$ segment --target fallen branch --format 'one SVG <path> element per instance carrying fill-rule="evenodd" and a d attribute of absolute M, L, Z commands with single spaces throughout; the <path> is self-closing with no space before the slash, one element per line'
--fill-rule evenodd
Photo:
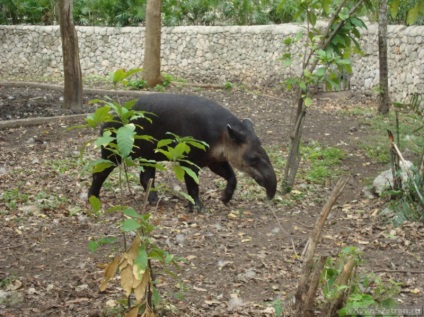
<path fill-rule="evenodd" d="M 36 125 L 49 124 L 54 122 L 58 122 L 70 120 L 80 120 L 86 118 L 88 114 L 84 114 L 66 115 L 60 116 L 46 117 L 28 118 L 24 119 L 10 120 L 0 121 L 0 130 L 2 129 L 15 128 L 25 126 L 31 126 Z"/>
<path fill-rule="evenodd" d="M 345 187 L 350 177 L 344 177 L 338 181 L 322 210 L 321 215 L 318 219 L 308 241 L 308 247 L 305 253 L 305 258 L 301 277 L 295 296 L 296 303 L 295 308 L 296 316 L 302 316 L 306 317 L 310 316 L 314 316 L 314 312 L 312 311 L 313 303 L 310 303 L 312 292 L 315 296 L 314 289 L 316 290 L 316 285 L 313 285 L 314 280 L 314 276 L 316 276 L 317 272 L 314 273 L 314 255 L 326 220 L 332 208 Z M 319 269 L 319 265 L 315 266 L 315 271 Z M 308 306 L 308 310 L 304 309 Z M 322 268 L 320 270 L 321 273 Z"/>
<path fill-rule="evenodd" d="M 154 93 L 156 92 L 146 91 L 124 90 L 113 90 L 101 89 L 83 88 L 83 94 L 90 94 L 113 95 L 137 96 Z M 0 87 L 24 87 L 37 88 L 54 90 L 63 92 L 64 90 L 63 85 L 50 84 L 31 82 L 0 82 Z"/>
<path fill-rule="evenodd" d="M 171 85 L 177 87 L 183 86 L 199 88 L 206 88 L 221 89 L 225 89 L 225 87 L 224 85 L 212 84 L 207 84 L 193 83 L 175 82 L 171 82 Z"/>

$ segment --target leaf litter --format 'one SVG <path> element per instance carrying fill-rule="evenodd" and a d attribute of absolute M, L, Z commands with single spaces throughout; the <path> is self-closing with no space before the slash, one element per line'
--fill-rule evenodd
<path fill-rule="evenodd" d="M 102 316 L 119 306 L 121 295 L 119 278 L 110 274 L 117 269 L 104 264 L 113 261 L 117 250 L 122 250 L 122 238 L 115 225 L 120 216 L 111 213 L 98 218 L 87 216 L 86 192 L 91 179 L 77 163 L 81 144 L 95 136 L 95 132 L 79 130 L 65 131 L 70 122 L 58 122 L 47 125 L 0 130 L 0 200 L 1 234 L 0 272 L 1 288 L 19 292 L 26 299 L 13 307 L 0 308 L 0 316 Z M 164 299 L 163 316 L 274 316 L 272 303 L 277 300 L 289 300 L 298 282 L 301 265 L 300 257 L 321 206 L 331 190 L 332 181 L 314 187 L 300 180 L 290 197 L 277 197 L 272 203 L 265 200 L 263 190 L 243 175 L 238 174 L 239 185 L 232 202 L 226 207 L 218 200 L 224 183 L 208 171 L 203 171 L 200 178 L 202 197 L 209 212 L 204 214 L 187 214 L 184 201 L 165 193 L 158 206 L 150 207 L 157 229 L 153 236 L 170 252 L 187 260 L 178 273 L 179 281 L 160 273 L 155 279 Z M 377 211 L 383 208 L 383 201 L 362 195 L 362 189 L 368 177 L 384 169 L 381 164 L 369 162 L 356 146 L 358 138 L 365 138 L 370 132 L 366 128 L 351 129 L 361 124 L 334 112 L 364 103 L 352 97 L 346 99 L 320 101 L 320 111 L 313 109 L 305 127 L 305 142 L 312 140 L 331 146 L 340 146 L 349 154 L 339 168 L 354 175 L 329 219 L 319 252 L 336 255 L 342 246 L 355 245 L 364 252 L 366 270 L 403 283 L 399 301 L 404 305 L 420 304 L 424 301 L 423 257 L 424 225 L 409 222 L 397 228 L 381 221 Z M 181 91 L 200 94 L 220 102 L 242 117 L 251 117 L 264 144 L 282 148 L 288 143 L 288 120 L 291 109 L 282 107 L 280 99 L 267 97 L 271 92 L 253 97 L 251 93 L 240 91 L 204 91 Z M 120 189 L 115 186 L 112 179 L 102 192 L 102 201 L 108 207 L 118 202 L 134 205 L 134 199 L 124 190 L 124 201 L 120 201 Z M 26 97 L 32 98 L 48 93 L 40 89 L 20 94 L 19 89 L 14 89 L 13 109 L 18 112 Z M 118 236 L 118 242 L 99 247 L 97 253 L 91 253 L 87 246 L 90 239 Z M 170 174 L 160 174 L 158 182 L 173 188 L 178 184 Z M 105 268 L 107 268 L 108 286 L 103 293 L 99 291 Z M 138 204 L 143 202 L 143 195 L 137 183 L 133 189 Z M 131 286 L 139 286 L 141 282 L 131 276 Z M 41 104 L 33 115 L 44 114 Z M 58 107 L 50 100 L 46 108 Z M 97 157 L 97 152 L 90 150 L 90 157 Z M 43 103 L 43 97 L 33 101 Z M 366 106 L 374 105 L 366 99 Z"/>

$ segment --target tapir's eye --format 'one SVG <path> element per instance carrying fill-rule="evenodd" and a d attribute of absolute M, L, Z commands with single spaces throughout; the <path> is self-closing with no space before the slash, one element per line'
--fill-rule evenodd
<path fill-rule="evenodd" d="M 259 161 L 259 158 L 256 156 L 248 156 L 247 159 L 248 163 L 250 166 L 257 165 Z"/>

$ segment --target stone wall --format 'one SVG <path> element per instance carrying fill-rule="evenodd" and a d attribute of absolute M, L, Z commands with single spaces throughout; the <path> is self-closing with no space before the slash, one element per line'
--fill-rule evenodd
<path fill-rule="evenodd" d="M 195 82 L 222 83 L 226 81 L 241 82 L 250 85 L 276 85 L 284 78 L 299 70 L 300 61 L 296 61 L 290 69 L 283 67 L 278 59 L 286 48 L 283 42 L 285 37 L 296 34 L 300 30 L 300 26 L 292 24 L 280 24 L 282 25 L 210 27 L 171 27 L 163 28 L 162 43 L 162 71 Z M 9 77 L 23 76 L 33 78 L 39 76 L 62 76 L 62 56 L 59 26 L 0 26 L 0 77 L 3 81 Z M 144 50 L 144 28 L 133 27 L 117 28 L 95 27 L 77 27 L 79 40 L 82 75 L 95 75 L 104 76 L 118 68 L 128 68 L 142 67 Z M 405 100 L 411 93 L 424 91 L 424 27 L 389 26 L 389 49 L 388 54 L 389 60 L 390 86 L 393 100 Z M 351 82 L 352 90 L 367 91 L 378 85 L 378 64 L 377 25 L 370 25 L 367 30 L 362 30 L 362 44 L 366 55 L 355 57 Z M 299 45 L 293 51 L 300 51 Z"/>

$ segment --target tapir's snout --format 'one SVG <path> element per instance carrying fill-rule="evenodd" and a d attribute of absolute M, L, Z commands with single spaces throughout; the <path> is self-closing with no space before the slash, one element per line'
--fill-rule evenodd
<path fill-rule="evenodd" d="M 277 181 L 274 173 L 274 179 L 268 181 L 266 186 L 264 186 L 266 190 L 267 198 L 271 200 L 272 199 L 275 197 L 277 186 Z"/>
<path fill-rule="evenodd" d="M 275 172 L 271 164 L 272 163 L 267 162 L 267 164 L 263 164 L 252 169 L 253 171 L 253 175 L 252 175 L 255 180 L 260 186 L 265 188 L 267 197 L 269 199 L 273 199 L 275 196 L 277 188 L 277 181 Z"/>

